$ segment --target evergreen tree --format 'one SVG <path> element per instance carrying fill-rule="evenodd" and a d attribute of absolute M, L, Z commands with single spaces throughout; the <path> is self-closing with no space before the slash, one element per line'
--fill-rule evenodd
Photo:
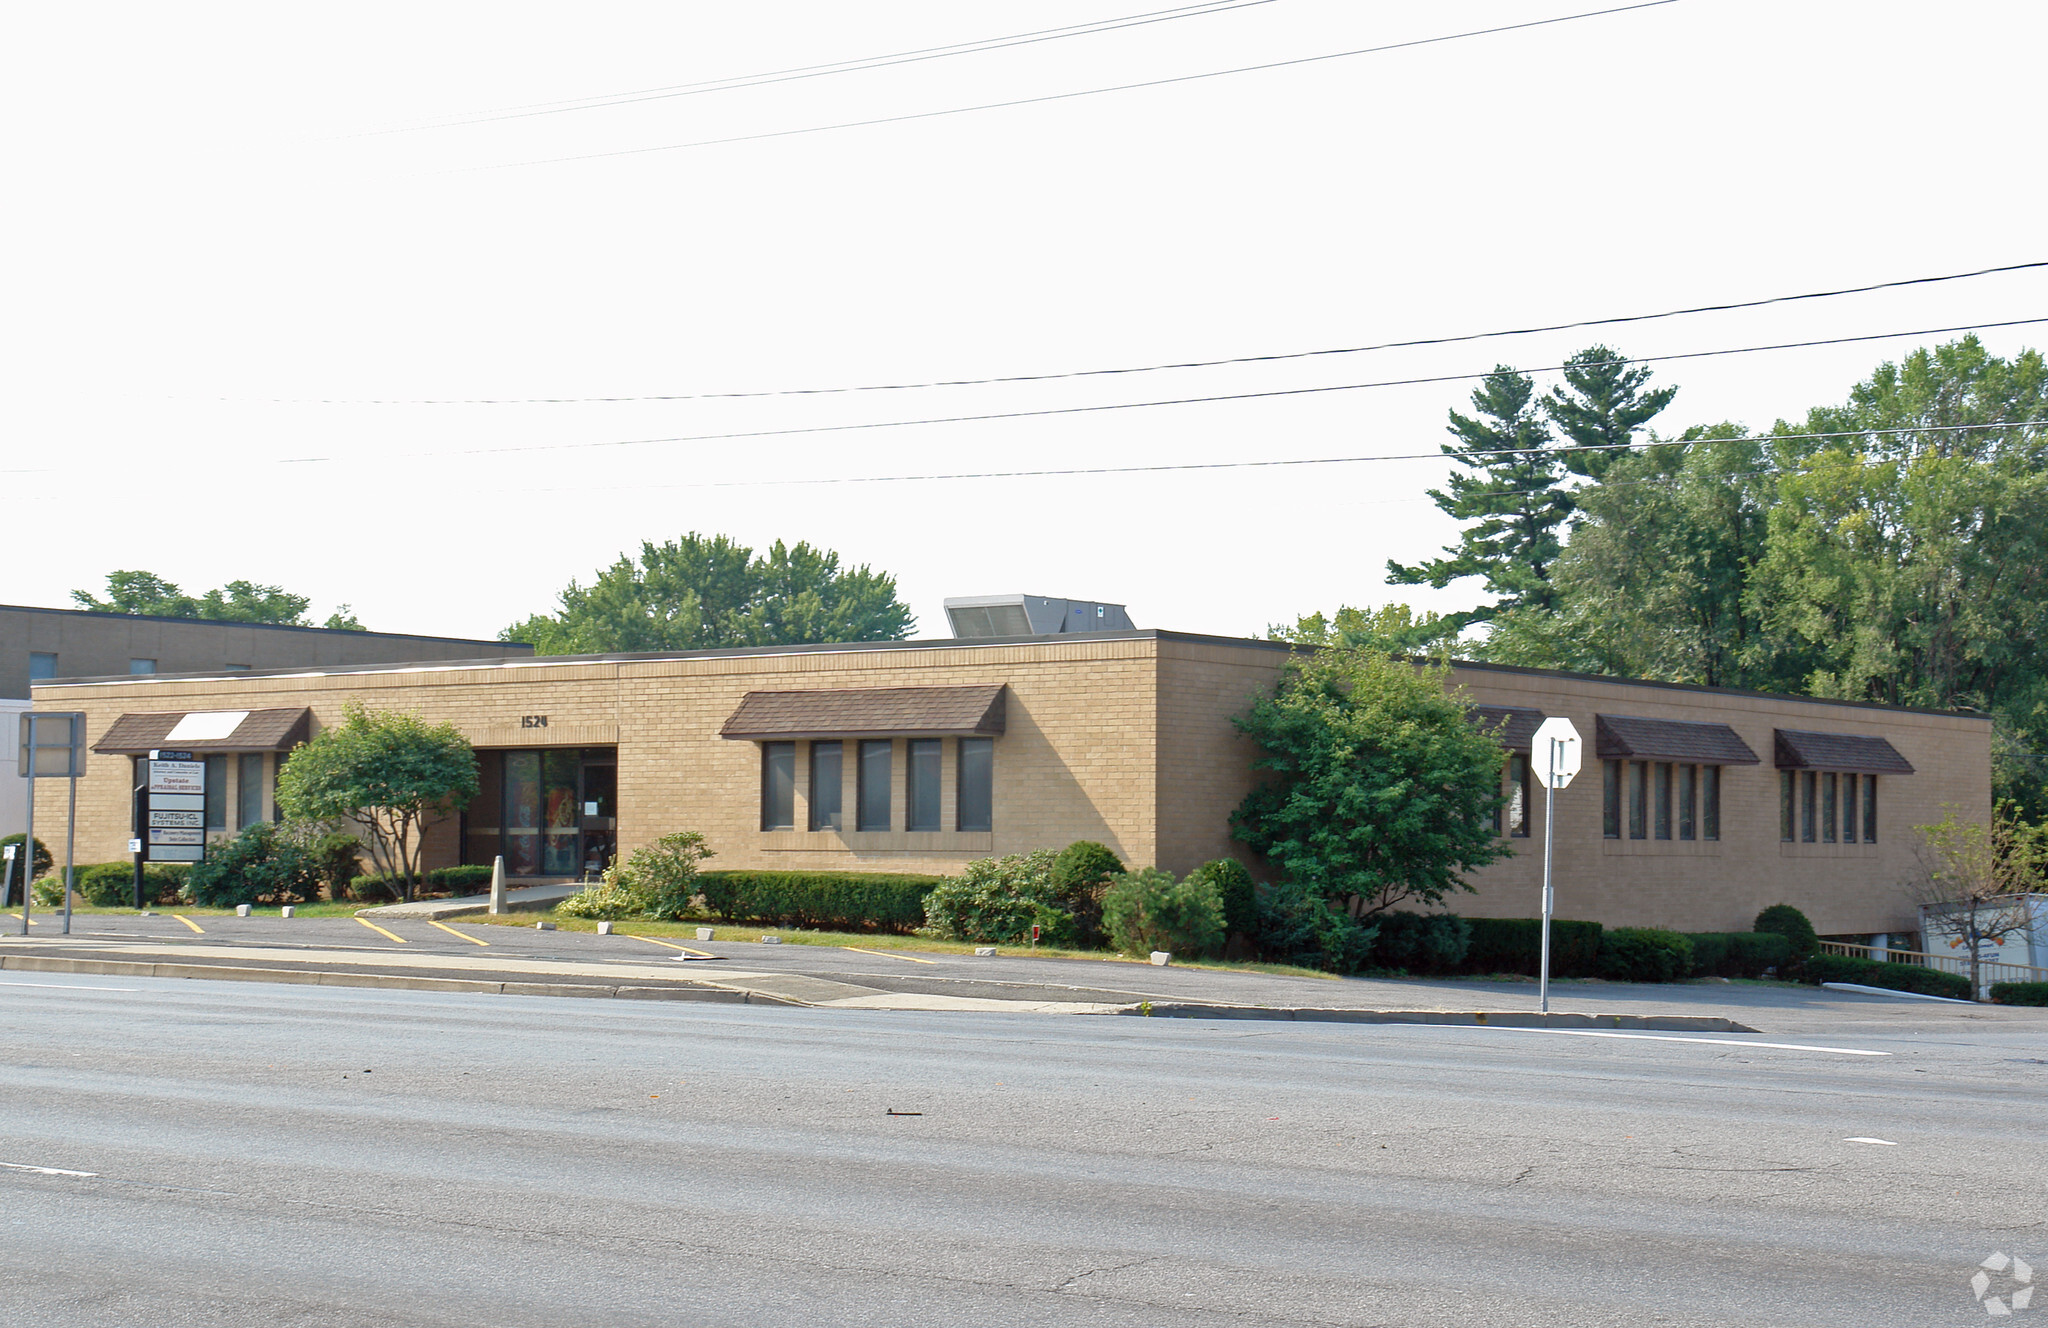
<path fill-rule="evenodd" d="M 1550 421 L 1572 446 L 1590 450 L 1564 453 L 1564 464 L 1572 473 L 1595 479 L 1602 477 L 1614 460 L 1626 454 L 1637 430 L 1668 406 L 1678 391 L 1674 385 L 1644 392 L 1652 371 L 1641 365 L 1631 365 L 1620 352 L 1598 344 L 1576 353 L 1565 362 L 1565 390 L 1552 389 L 1542 400 L 1542 409 Z"/>
<path fill-rule="evenodd" d="M 1444 547 L 1447 555 L 1412 567 L 1388 561 L 1390 584 L 1428 584 L 1438 589 L 1463 576 L 1484 576 L 1486 592 L 1502 597 L 1497 603 L 1449 618 L 1459 628 L 1517 607 L 1551 608 L 1550 570 L 1561 549 L 1559 528 L 1575 507 L 1571 496 L 1558 486 L 1564 472 L 1535 404 L 1533 380 L 1509 367 L 1499 366 L 1472 395 L 1476 418 L 1451 411 L 1448 430 L 1457 441 L 1441 449 L 1474 475 L 1452 473 L 1446 491 L 1431 489 L 1428 495 L 1445 514 L 1468 524 L 1457 545 Z"/>

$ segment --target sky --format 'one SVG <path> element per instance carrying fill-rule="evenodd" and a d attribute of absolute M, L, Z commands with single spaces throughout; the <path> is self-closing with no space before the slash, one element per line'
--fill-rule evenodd
<path fill-rule="evenodd" d="M 60 606 L 116 568 L 148 568 L 195 593 L 236 578 L 281 585 L 380 630 L 489 638 L 644 541 L 721 532 L 755 547 L 805 540 L 894 575 L 925 636 L 944 636 L 944 597 L 1019 592 L 1126 603 L 1139 626 L 1246 635 L 1313 610 L 1400 600 L 1445 612 L 1483 601 L 1481 586 L 1386 587 L 1386 560 L 1419 561 L 1456 535 L 1425 494 L 1444 479 L 1444 419 L 1496 363 L 1540 371 L 1596 340 L 1644 358 L 2048 317 L 2048 269 L 1602 329 L 1260 363 L 964 386 L 816 392 L 1299 353 L 1750 300 L 2044 260 L 2037 54 L 2048 47 L 2048 7 L 2035 3 L 1804 3 L 1686 0 L 1362 54 L 1339 54 L 1581 14 L 1603 6 L 1559 0 L 1424 5 L 1310 0 L 789 3 L 358 3 L 347 6 L 183 3 L 16 6 L 0 58 L 7 207 L 0 210 L 0 509 L 9 532 L 0 602 Z M 1729 420 L 1760 428 L 1837 400 L 1882 361 L 1954 333 L 1658 362 L 1655 381 L 1681 387 L 1660 429 Z M 962 479 L 897 477 L 1406 455 L 1415 460 Z M 835 64 L 1027 34 L 1037 40 L 838 73 Z M 2043 344 L 2046 324 L 1983 331 L 1997 354 Z M 1061 36 L 1047 30 L 1144 16 L 1146 21 Z"/>

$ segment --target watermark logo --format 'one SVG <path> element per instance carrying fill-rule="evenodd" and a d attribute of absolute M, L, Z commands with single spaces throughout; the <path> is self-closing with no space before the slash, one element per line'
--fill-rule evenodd
<path fill-rule="evenodd" d="M 2003 1317 L 2030 1306 L 2034 1288 L 2032 1284 L 2033 1268 L 2022 1259 L 1999 1252 L 1995 1252 L 1982 1262 L 1970 1283 L 1976 1298 L 1990 1317 Z M 1992 1294 L 1994 1282 L 1992 1274 L 2000 1274 L 2003 1285 L 2000 1294 Z"/>

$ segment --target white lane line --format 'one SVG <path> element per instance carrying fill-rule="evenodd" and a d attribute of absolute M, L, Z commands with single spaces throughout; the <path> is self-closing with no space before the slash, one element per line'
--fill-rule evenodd
<path fill-rule="evenodd" d="M 83 1178 L 96 1178 L 99 1173 L 38 1166 L 0 1162 L 0 1168 L 53 1176 L 65 1176 Z"/>
<path fill-rule="evenodd" d="M 1895 1142 L 1872 1137 L 1851 1137 L 1845 1139 L 1844 1142 L 1856 1144 L 1890 1146 L 1900 1146 Z"/>
<path fill-rule="evenodd" d="M 6 985 L 67 990 L 77 990 L 111 992 L 137 992 L 142 989 L 119 988 L 78 984 L 61 984 L 19 981 L 0 979 L 0 985 Z"/>
<path fill-rule="evenodd" d="M 1884 1051 L 1747 1041 L 1727 1038 L 1695 1037 L 1596 1030 L 1527 1028 L 1492 1026 L 1489 1031 L 1596 1037 L 1721 1045 L 1765 1049 L 1777 1049 L 1861 1056 L 1888 1056 L 1894 1053 Z"/>

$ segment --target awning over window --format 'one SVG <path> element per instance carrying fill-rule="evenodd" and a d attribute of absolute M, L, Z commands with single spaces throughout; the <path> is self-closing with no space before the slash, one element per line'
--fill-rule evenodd
<path fill-rule="evenodd" d="M 1547 717 L 1542 710 L 1533 708 L 1477 705 L 1469 708 L 1468 716 L 1475 724 L 1494 734 L 1505 750 L 1512 752 L 1530 752 L 1535 731 Z"/>
<path fill-rule="evenodd" d="M 311 713 L 306 706 L 249 710 L 133 713 L 121 715 L 93 747 L 94 752 L 110 754 L 138 754 L 159 748 L 199 752 L 235 752 L 286 751 L 310 737 Z"/>
<path fill-rule="evenodd" d="M 1720 765 L 1760 765 L 1760 759 L 1728 724 L 1602 715 L 1596 715 L 1596 755 L 1603 759 L 1649 759 Z"/>
<path fill-rule="evenodd" d="M 1883 737 L 1784 730 L 1775 733 L 1775 763 L 1779 768 L 1814 769 L 1877 774 L 1913 774 L 1915 768 Z"/>
<path fill-rule="evenodd" d="M 974 686 L 748 692 L 721 730 L 722 738 L 748 740 L 900 736 L 1001 735 L 1005 726 L 1005 684 Z"/>

